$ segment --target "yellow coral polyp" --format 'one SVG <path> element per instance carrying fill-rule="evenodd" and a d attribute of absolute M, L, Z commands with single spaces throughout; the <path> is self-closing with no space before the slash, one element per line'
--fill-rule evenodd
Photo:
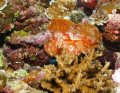
<path fill-rule="evenodd" d="M 0 0 L 0 10 L 4 9 L 7 5 L 7 0 Z"/>
<path fill-rule="evenodd" d="M 51 56 L 60 55 L 63 48 L 66 48 L 68 53 L 71 55 L 72 54 L 80 55 L 78 54 L 86 52 L 90 49 L 93 49 L 97 47 L 102 38 L 102 36 L 98 29 L 94 25 L 90 25 L 90 24 L 86 22 L 83 24 L 75 24 L 72 22 L 68 20 L 62 19 L 53 19 L 52 21 L 51 19 L 51 24 L 48 28 L 51 33 L 54 36 L 50 38 L 48 42 L 47 41 L 44 47 L 47 53 L 51 55 Z"/>

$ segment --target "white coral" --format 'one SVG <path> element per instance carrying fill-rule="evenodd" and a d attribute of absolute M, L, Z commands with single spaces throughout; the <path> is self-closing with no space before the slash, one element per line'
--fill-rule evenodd
<path fill-rule="evenodd" d="M 7 5 L 8 0 L 2 0 L 4 1 L 0 2 L 0 10 L 3 10 Z M 2 5 L 4 6 L 1 6 Z"/>
<path fill-rule="evenodd" d="M 102 10 L 100 12 L 99 10 L 97 11 L 90 16 L 89 18 L 94 22 L 95 22 L 95 25 L 96 23 L 99 27 L 99 25 L 103 25 L 103 24 L 108 22 L 109 20 L 109 18 L 106 12 Z"/>
<path fill-rule="evenodd" d="M 65 18 L 70 19 L 69 16 L 70 13 L 72 12 L 76 5 L 77 0 L 51 0 L 50 4 L 49 2 L 50 6 L 50 7 L 46 9 L 45 14 L 49 19 L 58 18 Z"/>

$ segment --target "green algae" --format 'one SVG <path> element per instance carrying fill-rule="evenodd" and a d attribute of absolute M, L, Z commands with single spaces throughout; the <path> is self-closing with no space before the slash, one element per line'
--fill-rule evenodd
<path fill-rule="evenodd" d="M 14 33 L 18 36 L 23 37 L 28 35 L 28 32 L 27 32 L 23 30 L 19 31 L 14 31 Z"/>
<path fill-rule="evenodd" d="M 1 52 L 0 55 L 0 67 L 3 66 L 3 58 Z"/>

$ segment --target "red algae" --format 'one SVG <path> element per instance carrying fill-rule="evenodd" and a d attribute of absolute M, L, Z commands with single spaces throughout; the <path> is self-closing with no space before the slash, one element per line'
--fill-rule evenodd
<path fill-rule="evenodd" d="M 67 54 L 68 52 L 71 56 L 72 54 L 79 55 L 80 53 L 84 53 L 86 52 L 90 49 L 93 49 L 97 47 L 102 38 L 102 36 L 98 29 L 93 25 L 90 24 L 86 22 L 82 24 L 75 24 L 72 22 L 68 20 L 62 19 L 55 19 L 51 20 L 51 26 L 50 24 L 48 28 L 49 30 L 53 36 L 54 37 L 49 38 L 49 39 L 48 43 L 47 41 L 44 47 L 47 53 L 52 56 L 59 55 L 60 55 L 63 48 L 66 48 L 67 50 Z"/>

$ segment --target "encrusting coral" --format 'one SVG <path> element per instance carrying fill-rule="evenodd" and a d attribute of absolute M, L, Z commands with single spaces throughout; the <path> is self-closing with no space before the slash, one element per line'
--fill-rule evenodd
<path fill-rule="evenodd" d="M 61 54 L 62 48 L 66 48 L 68 53 L 70 54 L 74 54 L 79 55 L 80 53 L 84 53 L 88 51 L 89 49 L 93 49 L 97 47 L 102 38 L 102 36 L 98 29 L 93 25 L 91 25 L 87 22 L 86 22 L 79 24 L 75 24 L 72 22 L 68 20 L 62 19 L 52 19 L 51 21 L 51 25 L 49 25 L 48 29 L 52 35 L 53 36 L 48 38 L 51 38 L 46 42 L 44 47 L 46 52 L 50 55 L 53 56 L 58 55 L 56 54 Z"/>
<path fill-rule="evenodd" d="M 4 49 L 4 55 L 6 58 L 5 62 L 9 62 L 11 63 L 10 65 L 16 70 L 23 67 L 24 66 L 24 62 L 28 62 L 32 65 L 37 65 L 42 62 L 41 66 L 44 65 L 44 62 L 48 64 L 50 60 L 51 57 L 46 53 L 43 47 L 44 43 L 48 40 L 47 38 L 50 34 L 51 33 L 47 30 L 48 24 L 49 26 L 49 21 L 47 17 L 46 17 L 44 13 L 46 8 L 42 5 L 41 1 L 33 0 L 11 0 L 7 3 L 12 7 L 9 8 L 13 10 L 14 20 L 14 29 L 12 29 L 12 31 L 13 33 L 7 37 L 6 37 L 5 41 L 6 43 Z M 44 61 L 43 63 L 43 59 L 45 59 Z"/>
<path fill-rule="evenodd" d="M 111 78 L 112 73 L 110 72 L 113 70 L 108 70 L 110 63 L 108 62 L 105 63 L 104 68 L 97 59 L 97 58 L 101 56 L 102 54 L 97 51 L 92 50 L 87 53 L 83 59 L 82 57 L 80 63 L 78 63 L 78 56 L 74 55 L 70 55 L 66 52 L 65 48 L 62 52 L 62 55 L 58 55 L 54 57 L 56 57 L 56 61 L 58 62 L 58 66 L 56 67 L 53 65 L 44 66 L 44 69 L 41 70 L 46 72 L 45 73 L 44 77 L 39 81 L 41 83 L 41 87 L 45 89 L 49 90 L 55 93 L 110 93 L 111 89 L 113 85 L 113 82 Z"/>
<path fill-rule="evenodd" d="M 46 9 L 45 13 L 46 15 L 49 19 L 60 18 L 64 18 L 70 14 L 75 7 L 76 5 L 76 1 L 78 0 L 52 0 L 50 3 L 50 7 Z"/>
<path fill-rule="evenodd" d="M 48 24 L 47 23 L 49 22 L 48 18 L 44 15 L 45 9 L 41 4 L 41 2 L 36 0 L 11 0 L 7 3 L 12 6 L 13 11 L 14 9 L 15 19 L 15 28 L 13 29 L 18 30 L 24 29 L 22 30 L 27 31 L 33 31 L 31 32 L 35 34 L 37 33 L 42 29 L 43 25 L 45 25 L 44 23 Z"/>

